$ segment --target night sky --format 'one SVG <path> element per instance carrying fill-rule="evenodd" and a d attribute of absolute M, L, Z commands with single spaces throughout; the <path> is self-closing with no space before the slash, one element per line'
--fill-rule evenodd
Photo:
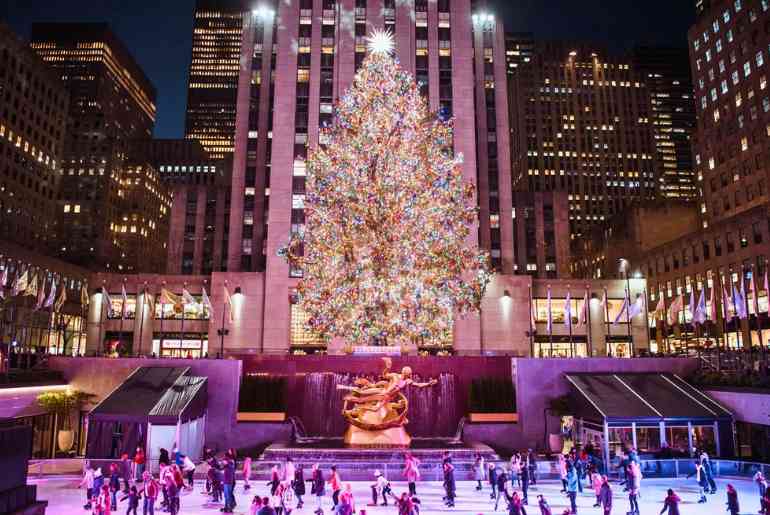
<path fill-rule="evenodd" d="M 183 133 L 187 78 L 190 55 L 193 0 L 0 0 L 0 18 L 27 39 L 30 26 L 35 21 L 107 21 L 133 54 L 158 91 L 156 137 L 181 137 Z M 603 42 L 612 47 L 627 48 L 639 43 L 686 47 L 686 32 L 694 20 L 694 0 L 490 0 L 499 6 L 496 13 L 504 19 L 507 31 L 532 32 L 538 39 L 582 39 Z"/>

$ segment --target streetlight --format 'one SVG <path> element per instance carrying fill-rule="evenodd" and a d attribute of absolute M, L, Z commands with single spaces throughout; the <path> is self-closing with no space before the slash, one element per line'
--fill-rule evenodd
<path fill-rule="evenodd" d="M 265 20 L 271 19 L 275 13 L 273 9 L 269 7 L 263 5 L 256 8 L 252 10 L 252 16 Z"/>

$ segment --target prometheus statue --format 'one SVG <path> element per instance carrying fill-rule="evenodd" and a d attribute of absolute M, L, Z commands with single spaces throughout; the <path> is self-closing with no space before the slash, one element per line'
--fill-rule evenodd
<path fill-rule="evenodd" d="M 412 369 L 406 365 L 400 372 L 391 372 L 392 360 L 384 356 L 384 368 L 381 381 L 373 382 L 361 377 L 355 379 L 354 386 L 337 385 L 337 389 L 350 391 L 344 399 L 342 414 L 350 425 L 344 437 L 345 444 L 353 446 L 394 447 L 409 447 L 411 439 L 404 427 L 407 423 L 408 402 L 403 392 L 408 386 L 425 387 L 434 386 L 438 382 L 434 379 L 426 383 L 417 383 L 412 378 Z"/>

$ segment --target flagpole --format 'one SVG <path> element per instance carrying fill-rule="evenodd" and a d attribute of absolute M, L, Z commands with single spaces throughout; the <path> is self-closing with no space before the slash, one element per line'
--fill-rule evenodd
<path fill-rule="evenodd" d="M 184 330 L 185 315 L 186 307 L 186 302 L 183 294 L 182 299 L 182 312 L 181 331 L 179 343 L 179 348 L 180 358 L 183 357 L 183 352 Z M 186 290 L 187 283 L 186 280 L 183 284 L 183 290 Z"/>
<path fill-rule="evenodd" d="M 199 357 L 203 358 L 203 332 L 199 332 L 200 340 L 200 346 Z M 202 312 L 204 307 L 203 304 L 203 297 L 201 300 L 201 315 L 203 314 Z M 205 291 L 205 286 L 207 282 L 208 281 L 204 279 L 203 284 L 203 288 Z M 209 317 L 210 319 L 210 314 Z"/>
<path fill-rule="evenodd" d="M 732 298 L 733 310 L 733 315 L 730 320 L 735 323 L 736 331 L 736 348 L 740 350 L 742 346 L 741 342 L 740 327 L 740 319 L 737 315 L 737 309 L 735 293 L 735 284 L 732 277 L 733 270 L 730 268 L 729 272 L 731 291 L 730 289 L 730 294 Z M 736 323 L 736 318 L 738 319 Z"/>
<path fill-rule="evenodd" d="M 606 328 L 605 353 L 606 354 L 610 354 L 610 344 L 609 340 L 611 335 L 610 334 L 609 308 L 609 302 L 607 290 L 606 286 L 603 287 L 604 297 L 605 318 Z"/>
<path fill-rule="evenodd" d="M 634 356 L 635 346 L 634 348 L 631 332 L 630 309 L 630 285 L 628 281 L 628 276 L 626 271 L 626 279 L 627 283 L 626 290 L 626 314 L 627 330 L 629 345 L 629 357 L 633 358 Z"/>
<path fill-rule="evenodd" d="M 222 316 L 220 334 L 220 348 L 219 359 L 223 359 L 224 355 L 223 353 L 224 345 L 224 340 L 225 318 L 225 304 L 227 301 L 224 294 L 224 290 L 223 289 Z M 226 288 L 227 280 L 224 280 L 224 288 Z"/>
<path fill-rule="evenodd" d="M 119 338 L 118 349 L 122 348 L 123 333 L 124 327 L 124 322 L 126 307 L 126 303 L 127 299 L 125 295 L 124 296 L 126 279 L 124 276 L 121 293 L 121 316 L 119 330 Z"/>
<path fill-rule="evenodd" d="M 651 347 L 650 340 L 649 332 L 650 334 L 649 319 L 649 310 L 648 301 L 649 299 L 648 294 L 646 287 L 643 289 L 644 301 L 643 303 L 646 337 L 648 345 L 648 353 Z"/>
<path fill-rule="evenodd" d="M 161 307 L 160 330 L 160 340 L 158 352 L 158 359 L 163 355 L 164 331 L 163 333 L 164 311 L 164 299 L 165 295 L 164 294 L 163 289 L 165 289 L 166 283 L 165 281 L 162 282 L 161 303 Z"/>
<path fill-rule="evenodd" d="M 591 298 L 590 293 L 589 286 L 590 285 L 586 284 L 585 295 L 586 302 L 584 308 L 586 312 L 587 334 L 586 332 L 587 340 L 587 357 L 592 357 L 593 353 L 593 343 L 591 331 L 591 317 L 590 306 Z"/>
<path fill-rule="evenodd" d="M 572 303 L 571 296 L 570 285 L 568 285 L 569 309 L 569 318 L 568 322 L 569 336 L 569 341 L 571 359 L 575 357 L 575 353 L 573 348 L 572 325 Z"/>
<path fill-rule="evenodd" d="M 762 328 L 763 324 L 760 323 L 760 346 L 762 351 L 763 357 L 766 355 L 767 350 L 762 334 L 763 329 Z M 766 278 L 768 271 L 768 262 L 766 258 L 764 266 L 764 275 Z M 759 312 L 759 300 L 758 289 L 757 292 L 757 314 L 758 320 L 760 319 Z M 768 300 L 768 310 L 770 311 L 770 291 L 766 291 L 766 296 Z M 767 282 L 763 280 L 763 288 Z M 766 316 L 770 316 L 770 313 L 769 314 Z"/>
<path fill-rule="evenodd" d="M 142 295 L 142 301 L 140 317 L 139 338 L 139 343 L 137 356 L 142 357 L 143 337 L 143 322 L 148 293 L 147 288 L 147 282 L 145 280 Z M 137 301 L 138 299 L 138 291 L 137 293 Z M 154 317 L 153 313 L 150 314 Z"/>
<path fill-rule="evenodd" d="M 99 322 L 99 340 L 97 346 L 97 356 L 100 356 L 102 354 L 103 344 L 102 330 L 103 324 L 103 320 L 105 297 L 105 285 L 107 281 L 103 280 L 100 305 Z"/>
<path fill-rule="evenodd" d="M 529 321 L 530 329 L 529 333 L 530 347 L 531 357 L 535 357 L 534 346 L 534 337 L 535 327 L 533 327 L 534 323 L 533 314 L 533 298 L 532 285 L 530 281 L 529 290 Z"/>

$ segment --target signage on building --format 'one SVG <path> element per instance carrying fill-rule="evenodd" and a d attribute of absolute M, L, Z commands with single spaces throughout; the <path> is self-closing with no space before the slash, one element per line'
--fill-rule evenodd
<path fill-rule="evenodd" d="M 385 346 L 363 345 L 359 345 L 357 346 L 353 346 L 353 355 L 401 355 L 401 346 Z"/>

